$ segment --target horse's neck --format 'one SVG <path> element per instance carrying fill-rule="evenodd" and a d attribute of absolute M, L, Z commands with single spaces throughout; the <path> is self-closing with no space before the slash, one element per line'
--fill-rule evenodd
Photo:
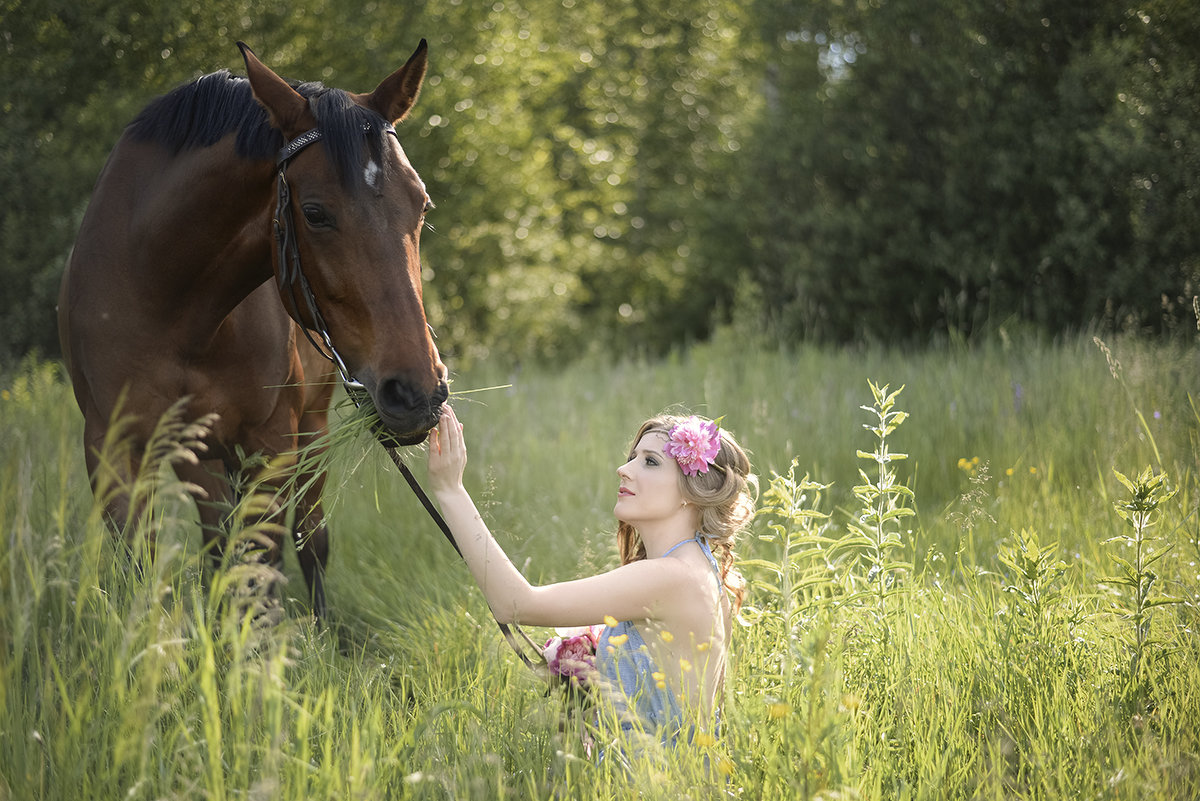
<path fill-rule="evenodd" d="M 273 171 L 270 164 L 248 162 L 234 156 L 230 137 L 213 147 L 181 154 L 160 164 L 141 184 L 141 193 L 132 205 L 134 218 L 131 228 L 145 244 L 146 257 L 138 260 L 137 280 L 146 282 L 168 309 L 202 318 L 195 323 L 215 326 L 261 284 L 273 278 L 270 235 L 274 196 Z"/>

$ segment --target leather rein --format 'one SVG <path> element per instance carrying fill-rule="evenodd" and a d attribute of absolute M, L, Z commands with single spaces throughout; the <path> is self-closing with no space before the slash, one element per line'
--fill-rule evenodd
<path fill-rule="evenodd" d="M 299 326 L 316 351 L 336 366 L 347 394 L 357 407 L 370 402 L 369 394 L 362 383 L 354 379 L 334 345 L 310 285 L 303 272 L 291 207 L 291 193 L 285 175 L 288 162 L 304 149 L 322 138 L 322 132 L 315 127 L 287 142 L 277 155 L 277 202 L 273 219 L 273 227 L 277 248 L 278 268 L 276 272 L 280 292 L 287 300 L 291 315 L 298 323 L 301 319 L 300 302 L 304 303 L 320 342 L 302 322 Z M 384 444 L 384 448 L 430 516 L 460 557 L 462 552 L 447 524 L 400 455 L 397 447 Z M 546 661 L 541 648 L 516 624 L 508 625 L 497 620 L 498 627 L 512 649 L 527 666 L 537 669 L 540 665 L 521 648 L 514 635 L 514 629 L 533 650 L 535 656 L 543 665 Z M 393 125 L 384 121 L 384 132 L 398 139 Z"/>

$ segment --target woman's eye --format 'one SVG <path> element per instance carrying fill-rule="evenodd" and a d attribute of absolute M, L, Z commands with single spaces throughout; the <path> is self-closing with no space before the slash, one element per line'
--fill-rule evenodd
<path fill-rule="evenodd" d="M 655 466 L 658 464 L 658 460 L 653 457 L 647 457 L 645 461 L 647 465 L 651 466 Z"/>

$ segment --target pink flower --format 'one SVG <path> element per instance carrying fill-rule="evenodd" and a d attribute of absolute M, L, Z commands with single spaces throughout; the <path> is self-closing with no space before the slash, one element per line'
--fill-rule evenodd
<path fill-rule="evenodd" d="M 558 635 L 548 641 L 543 649 L 549 671 L 566 679 L 575 679 L 582 684 L 586 684 L 589 676 L 595 667 L 595 650 L 603 627 L 598 625 L 579 629 L 556 630 Z"/>
<path fill-rule="evenodd" d="M 685 475 L 705 474 L 713 463 L 720 449 L 720 434 L 716 422 L 706 422 L 695 416 L 691 416 L 674 426 L 669 433 L 668 440 L 663 449 L 665 454 L 675 459 Z"/>

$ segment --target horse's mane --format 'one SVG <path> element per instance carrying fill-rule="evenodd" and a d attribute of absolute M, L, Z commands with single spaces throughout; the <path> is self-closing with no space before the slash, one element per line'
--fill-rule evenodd
<path fill-rule="evenodd" d="M 186 150 L 209 147 L 228 134 L 236 132 L 236 152 L 239 157 L 251 160 L 274 159 L 284 143 L 281 133 L 270 126 L 267 112 L 253 97 L 249 81 L 225 70 L 199 77 L 152 101 L 128 126 L 127 134 L 136 140 L 160 143 L 174 155 Z M 315 82 L 288 82 L 307 100 L 322 133 L 322 142 L 338 176 L 347 185 L 361 179 L 365 148 L 370 148 L 371 158 L 380 158 L 386 121 L 378 114 L 353 102 L 347 92 Z"/>

